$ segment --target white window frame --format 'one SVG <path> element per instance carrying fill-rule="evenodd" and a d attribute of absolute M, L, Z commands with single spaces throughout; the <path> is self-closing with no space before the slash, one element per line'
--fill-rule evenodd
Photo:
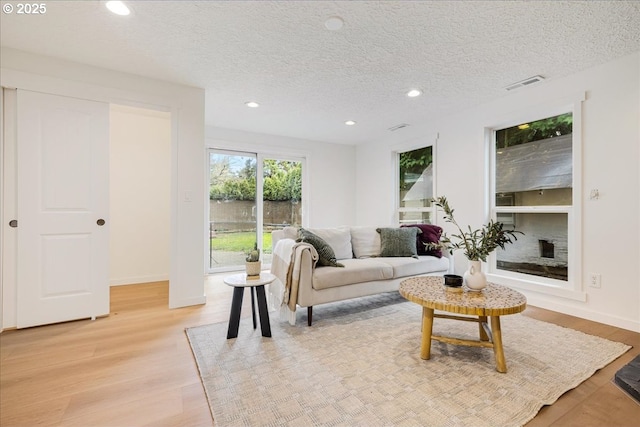
<path fill-rule="evenodd" d="M 393 171 L 394 175 L 394 201 L 395 223 L 402 225 L 400 218 L 402 212 L 425 212 L 429 213 L 430 223 L 435 225 L 436 221 L 436 208 L 434 204 L 429 207 L 400 207 L 400 194 L 399 190 L 400 186 L 400 154 L 421 149 L 431 147 L 432 151 L 432 165 L 433 179 L 432 184 L 434 197 L 436 194 L 436 179 L 437 175 L 436 154 L 436 149 L 437 135 L 433 143 L 424 143 L 424 140 L 420 143 L 402 147 L 397 147 L 393 150 L 394 160 L 394 167 Z"/>
<path fill-rule="evenodd" d="M 500 121 L 485 127 L 485 139 L 487 148 L 489 184 L 487 191 L 487 201 L 490 217 L 496 221 L 497 213 L 562 213 L 567 215 L 568 237 L 568 280 L 566 281 L 497 269 L 496 252 L 488 256 L 488 279 L 493 282 L 524 290 L 586 302 L 586 294 L 582 278 L 582 161 L 582 104 L 586 98 L 582 92 L 573 96 L 539 105 L 511 114 Z M 559 115 L 571 111 L 573 117 L 572 134 L 572 206 L 531 206 L 497 207 L 495 203 L 496 197 L 495 187 L 496 181 L 496 159 L 495 136 L 496 130 L 507 128 L 521 124 Z"/>

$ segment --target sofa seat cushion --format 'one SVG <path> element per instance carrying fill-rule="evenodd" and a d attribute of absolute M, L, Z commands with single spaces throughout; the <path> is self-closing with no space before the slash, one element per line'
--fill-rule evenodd
<path fill-rule="evenodd" d="M 397 278 L 431 273 L 447 271 L 449 267 L 449 259 L 445 257 L 439 258 L 432 256 L 421 256 L 417 259 L 409 257 L 390 257 L 378 258 L 377 260 L 388 264 L 393 270 L 393 278 Z"/>
<path fill-rule="evenodd" d="M 378 258 L 369 258 L 365 259 L 350 259 L 340 260 L 344 264 L 344 268 L 316 267 L 314 271 L 312 280 L 313 288 L 317 290 L 343 286 L 357 283 L 380 280 L 393 279 L 394 269 L 389 263 L 385 262 Z M 407 258 L 414 261 L 418 261 L 411 258 Z"/>

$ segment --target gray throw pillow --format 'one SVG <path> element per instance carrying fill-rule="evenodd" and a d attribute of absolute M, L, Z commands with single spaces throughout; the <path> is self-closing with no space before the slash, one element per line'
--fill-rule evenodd
<path fill-rule="evenodd" d="M 300 242 L 305 242 L 311 244 L 316 250 L 319 256 L 318 263 L 319 265 L 323 266 L 344 267 L 344 265 L 337 262 L 334 250 L 331 247 L 325 240 L 310 231 L 300 228 L 298 233 L 300 237 L 295 241 Z"/>
<path fill-rule="evenodd" d="M 381 257 L 412 257 L 418 259 L 416 240 L 418 234 L 421 233 L 421 229 L 414 227 L 408 227 L 404 228 L 379 228 L 375 230 L 381 235 Z"/>

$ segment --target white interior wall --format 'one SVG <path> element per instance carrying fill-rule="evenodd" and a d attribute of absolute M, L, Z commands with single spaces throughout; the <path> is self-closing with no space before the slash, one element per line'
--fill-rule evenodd
<path fill-rule="evenodd" d="M 169 280 L 170 230 L 171 139 L 171 118 L 169 113 L 165 112 L 111 104 L 110 109 L 110 258 L 110 285 L 120 285 Z"/>
<path fill-rule="evenodd" d="M 205 134 L 207 146 L 213 148 L 306 157 L 307 181 L 303 185 L 308 186 L 309 198 L 307 208 L 307 212 L 303 212 L 304 221 L 308 227 L 330 227 L 355 224 L 355 154 L 356 150 L 354 146 L 303 140 L 293 138 L 208 127 Z"/>
<path fill-rule="evenodd" d="M 582 278 L 592 272 L 601 274 L 602 284 L 601 289 L 591 288 L 584 283 L 579 285 L 588 296 L 584 302 L 533 292 L 524 292 L 530 304 L 640 332 L 640 242 L 638 238 L 640 229 L 640 183 L 638 170 L 640 117 L 640 52 L 567 77 L 549 80 L 531 87 L 524 88 L 493 102 L 432 122 L 425 118 L 425 123 L 407 128 L 405 133 L 375 144 L 360 145 L 357 150 L 357 223 L 374 224 L 387 221 L 394 211 L 393 166 L 393 150 L 403 141 L 416 141 L 423 135 L 438 135 L 436 147 L 436 191 L 438 195 L 446 195 L 455 209 L 458 222 L 476 227 L 487 221 L 486 191 L 487 186 L 484 129 L 516 113 L 582 93 L 587 93 L 583 105 L 582 146 L 583 152 L 582 175 Z M 456 271 L 461 274 L 467 266 L 462 253 L 456 253 Z M 599 189 L 600 200 L 589 201 L 590 189 Z"/>
<path fill-rule="evenodd" d="M 202 163 L 204 152 L 204 90 L 142 77 L 5 48 L 0 48 L 0 84 L 4 87 L 19 88 L 46 93 L 169 112 L 171 116 L 171 199 L 170 268 L 169 307 L 174 308 L 205 303 L 204 284 L 204 267 L 205 199 L 195 196 L 204 193 L 204 169 Z M 3 328 L 15 327 L 15 299 L 3 298 Z M 2 281 L 3 293 L 14 295 L 15 282 Z M 7 265 L 3 263 L 3 275 L 6 275 Z"/>

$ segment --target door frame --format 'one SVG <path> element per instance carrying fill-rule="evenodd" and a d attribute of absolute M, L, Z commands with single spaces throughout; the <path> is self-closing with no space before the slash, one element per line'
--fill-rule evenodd
<path fill-rule="evenodd" d="M 5 216 L 6 204 L 4 199 L 5 189 L 5 168 L 8 164 L 5 164 L 5 110 L 5 89 L 0 86 L 0 205 L 0 251 L 3 255 L 0 258 L 0 334 L 4 329 L 4 263 L 3 259 L 7 248 L 11 246 L 7 241 L 8 236 L 5 236 Z"/>
<path fill-rule="evenodd" d="M 0 310 L 0 332 L 8 328 L 14 328 L 17 323 L 17 289 L 16 285 L 17 271 L 17 235 L 9 225 L 9 221 L 17 218 L 17 137 L 16 133 L 17 125 L 17 89 L 0 87 L 2 94 L 2 125 L 0 135 L 2 143 L 2 173 L 0 189 L 0 219 L 1 223 L 0 232 L 1 237 L 0 278 L 0 302 L 2 306 Z M 13 305 L 7 306 L 12 301 Z"/>

